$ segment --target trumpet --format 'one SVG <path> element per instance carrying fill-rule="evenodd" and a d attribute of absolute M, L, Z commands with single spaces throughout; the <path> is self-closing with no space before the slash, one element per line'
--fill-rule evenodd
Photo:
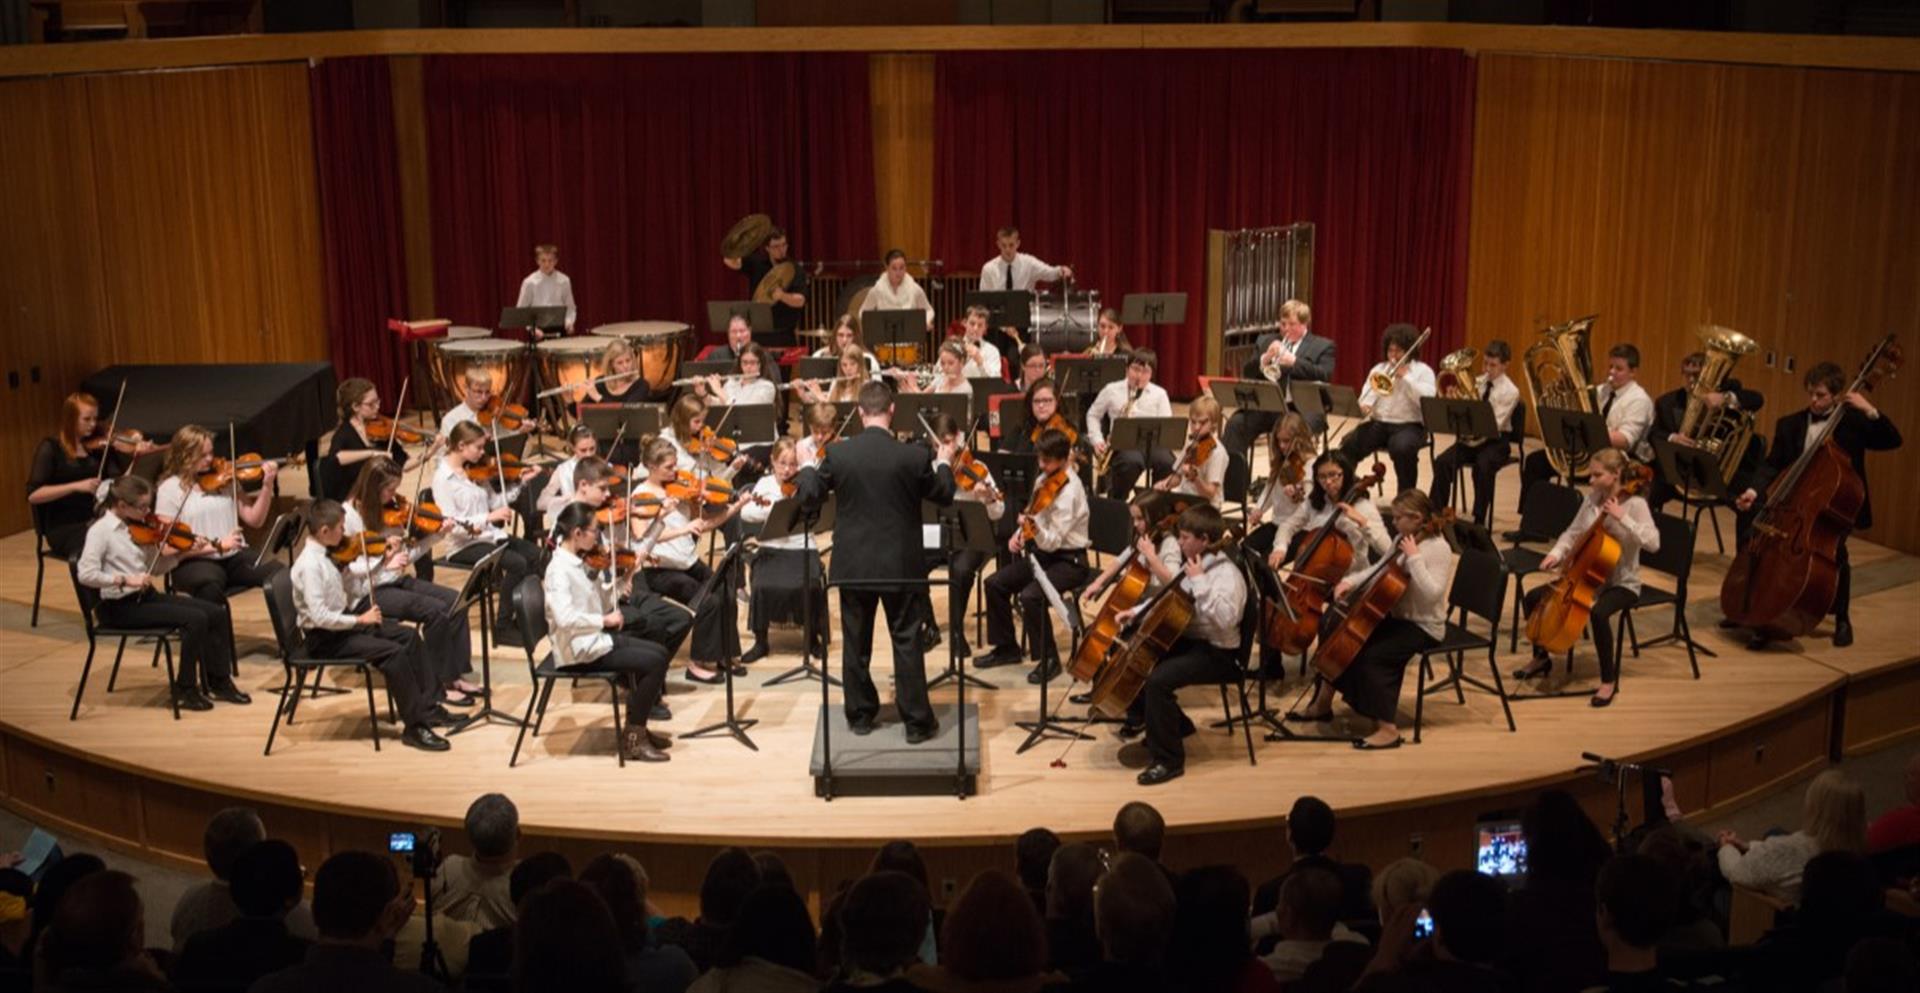
<path fill-rule="evenodd" d="M 1371 374 L 1368 383 L 1376 394 L 1389 395 L 1393 392 L 1397 373 L 1412 359 L 1420 346 L 1431 334 L 1432 329 L 1428 326 L 1420 335 L 1413 344 L 1403 352 L 1402 356 L 1385 370 Z"/>

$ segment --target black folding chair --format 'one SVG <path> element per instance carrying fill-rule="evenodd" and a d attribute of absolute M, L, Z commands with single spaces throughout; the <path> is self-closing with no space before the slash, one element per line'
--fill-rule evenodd
<path fill-rule="evenodd" d="M 1521 541 L 1548 542 L 1555 540 L 1573 521 L 1584 498 L 1578 490 L 1560 484 L 1542 481 L 1528 490 L 1519 530 L 1522 535 Z M 1514 581 L 1514 614 L 1510 636 L 1509 651 L 1516 651 L 1521 620 L 1524 616 L 1524 577 L 1541 572 L 1540 565 L 1547 553 L 1526 548 L 1517 542 L 1500 554 Z"/>
<path fill-rule="evenodd" d="M 1222 505 L 1232 505 L 1235 509 L 1227 513 L 1228 519 L 1237 519 L 1244 522 L 1249 514 L 1248 504 L 1252 486 L 1250 457 L 1229 449 L 1229 464 L 1222 483 Z"/>
<path fill-rule="evenodd" d="M 1420 654 L 1413 741 L 1420 743 L 1425 695 L 1452 688 L 1460 705 L 1465 705 L 1464 687 L 1469 685 L 1500 698 L 1510 732 L 1518 731 L 1495 657 L 1498 631 L 1505 598 L 1507 568 L 1500 554 L 1471 548 L 1462 551 L 1449 592 L 1449 610 L 1459 612 L 1459 624 L 1449 619 L 1442 640 Z M 1491 686 L 1465 673 L 1465 653 L 1486 649 L 1492 680 Z M 1446 678 L 1429 685 L 1432 656 L 1444 656 L 1450 671 Z M 1485 637 L 1474 633 L 1468 625 L 1470 617 L 1478 617 L 1489 624 Z"/>
<path fill-rule="evenodd" d="M 510 768 L 515 765 L 530 726 L 534 736 L 538 737 L 555 683 L 562 679 L 600 681 L 607 684 L 612 705 L 618 764 L 623 768 L 625 763 L 624 749 L 618 746 L 618 737 L 622 728 L 619 693 L 621 673 L 587 666 L 561 669 L 550 649 L 543 657 L 536 657 L 536 648 L 549 632 L 540 577 L 528 576 L 509 595 L 515 598 L 516 615 L 529 668 L 532 689 L 526 714 L 509 761 Z"/>
<path fill-rule="evenodd" d="M 77 721 L 77 714 L 100 638 L 118 638 L 116 653 L 110 672 L 107 693 L 113 691 L 120 665 L 128 640 L 137 637 L 154 639 L 156 664 L 159 657 L 164 654 L 167 674 L 167 690 L 174 718 L 180 720 L 179 702 L 174 694 L 175 670 L 172 641 L 182 637 L 182 629 L 176 625 L 162 625 L 131 627 L 113 627 L 99 623 L 96 613 L 102 599 L 99 591 L 85 585 L 79 580 L 77 560 L 68 562 L 69 573 L 82 616 L 89 645 L 88 652 L 76 689 L 69 719 Z"/>
<path fill-rule="evenodd" d="M 41 605 L 44 579 L 45 565 L 48 560 L 65 561 L 64 557 L 52 550 L 45 534 L 42 507 L 34 505 L 31 509 L 36 541 L 36 578 L 34 595 L 29 627 L 37 627 L 39 610 Z"/>
<path fill-rule="evenodd" d="M 276 705 L 263 755 L 269 755 L 283 717 L 289 727 L 294 721 L 299 699 L 309 676 L 318 684 L 325 670 L 353 669 L 365 679 L 371 733 L 375 750 L 380 751 L 379 714 L 375 698 L 373 674 L 381 662 L 399 650 L 397 646 L 378 656 L 359 658 L 322 658 L 311 655 L 299 625 L 290 572 L 283 570 L 271 576 L 265 589 L 266 605 L 286 673 L 286 680 Z"/>
<path fill-rule="evenodd" d="M 1620 622 L 1636 659 L 1642 649 L 1670 642 L 1680 642 L 1686 646 L 1694 679 L 1700 679 L 1698 653 L 1717 658 L 1716 652 L 1692 639 L 1686 612 L 1688 580 L 1692 566 L 1697 534 L 1696 525 L 1681 517 L 1656 513 L 1653 518 L 1660 537 L 1660 548 L 1656 553 L 1642 550 L 1640 561 L 1641 569 L 1663 573 L 1673 578 L 1675 587 L 1670 591 L 1643 584 L 1642 589 L 1635 603 L 1621 612 Z M 1637 610 L 1669 605 L 1674 608 L 1672 625 L 1669 632 L 1644 643 L 1638 642 L 1632 618 Z M 1618 636 L 1616 642 L 1616 670 L 1621 648 Z"/>

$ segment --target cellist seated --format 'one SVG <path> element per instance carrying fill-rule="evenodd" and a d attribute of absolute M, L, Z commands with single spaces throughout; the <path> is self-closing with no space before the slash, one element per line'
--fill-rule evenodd
<path fill-rule="evenodd" d="M 1341 580 L 1333 592 L 1337 602 L 1366 595 L 1383 569 L 1405 570 L 1405 590 L 1371 632 L 1336 679 L 1317 681 L 1314 697 L 1305 710 L 1285 714 L 1288 721 L 1325 721 L 1331 718 L 1334 691 L 1338 690 L 1355 712 L 1378 723 L 1372 734 L 1354 741 L 1354 748 L 1365 750 L 1396 748 L 1402 743 L 1395 720 L 1406 667 L 1413 656 L 1439 642 L 1444 633 L 1448 585 L 1452 569 L 1452 549 L 1439 533 L 1432 503 L 1423 491 L 1409 488 L 1392 500 L 1392 520 L 1398 537 L 1395 551 L 1364 575 Z M 1337 628 L 1322 637 L 1322 650 L 1342 632 Z M 1363 615 L 1355 611 L 1348 620 L 1359 620 Z"/>
<path fill-rule="evenodd" d="M 1593 455 L 1588 466 L 1590 492 L 1577 514 L 1541 563 L 1542 570 L 1555 570 L 1575 557 L 1586 533 L 1600 525 L 1619 543 L 1619 553 L 1614 567 L 1594 595 L 1588 621 L 1599 662 L 1600 682 L 1589 702 L 1595 707 L 1609 706 L 1616 693 L 1617 668 L 1611 620 L 1618 611 L 1636 603 L 1642 586 L 1639 574 L 1639 555 L 1660 550 L 1659 533 L 1646 500 L 1635 492 L 1645 477 L 1645 467 L 1630 463 L 1620 449 L 1607 449 Z M 1548 675 L 1552 667 L 1550 652 L 1536 642 L 1530 664 L 1512 673 L 1516 680 Z M 1545 584 L 1527 593 L 1526 606 L 1529 614 L 1561 584 Z M 1633 486 L 1625 484 L 1622 477 L 1632 471 Z"/>
<path fill-rule="evenodd" d="M 1179 706 L 1175 691 L 1186 685 L 1219 683 L 1240 677 L 1236 656 L 1241 644 L 1241 626 L 1249 595 L 1241 569 L 1218 548 L 1227 528 L 1219 511 L 1210 504 L 1197 504 L 1180 513 L 1173 547 L 1143 558 L 1160 586 L 1174 581 L 1193 600 L 1194 613 L 1181 636 L 1147 676 L 1140 693 L 1132 702 L 1118 735 L 1124 740 L 1145 734 L 1151 764 L 1136 779 L 1143 787 L 1161 784 L 1183 775 L 1185 757 L 1183 740 L 1195 727 Z M 1138 606 L 1119 617 L 1124 624 L 1139 610 Z"/>

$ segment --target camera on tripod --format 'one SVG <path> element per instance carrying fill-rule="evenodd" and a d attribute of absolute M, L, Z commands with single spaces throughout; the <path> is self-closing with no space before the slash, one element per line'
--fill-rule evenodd
<path fill-rule="evenodd" d="M 1582 759 L 1594 764 L 1593 770 L 1602 783 L 1613 785 L 1620 783 L 1623 774 L 1636 773 L 1646 776 L 1660 777 L 1672 775 L 1671 771 L 1667 769 L 1611 759 L 1594 753 L 1582 752 Z"/>
<path fill-rule="evenodd" d="M 413 876 L 422 879 L 431 879 L 435 874 L 441 859 L 440 834 L 436 828 L 426 827 L 417 831 L 391 832 L 389 838 L 389 851 L 393 854 L 406 856 Z"/>

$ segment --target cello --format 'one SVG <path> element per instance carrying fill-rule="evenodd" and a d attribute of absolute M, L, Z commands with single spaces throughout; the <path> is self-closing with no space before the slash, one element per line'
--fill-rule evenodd
<path fill-rule="evenodd" d="M 1853 469 L 1849 455 L 1831 438 L 1845 412 L 1837 408 L 1824 422 L 1811 430 L 1802 454 L 1773 483 L 1760 506 L 1746 544 L 1738 552 L 1721 586 L 1721 609 L 1728 620 L 1775 640 L 1793 639 L 1810 631 L 1828 614 L 1837 593 L 1839 574 L 1835 558 L 1839 543 L 1853 527 L 1866 499 L 1865 483 Z M 1871 390 L 1881 380 L 1897 372 L 1904 355 L 1892 334 L 1875 344 L 1848 388 L 1835 401 L 1839 405 L 1847 394 Z"/>
<path fill-rule="evenodd" d="M 1396 541 L 1395 549 L 1366 580 L 1349 592 L 1345 599 L 1329 608 L 1323 620 L 1324 632 L 1311 662 L 1317 673 L 1328 682 L 1336 680 L 1348 669 L 1382 620 L 1386 618 L 1405 593 L 1411 582 L 1405 562 L 1405 554 Z M 1454 514 L 1450 507 L 1428 518 L 1413 537 L 1418 541 L 1434 536 L 1453 524 Z"/>
<path fill-rule="evenodd" d="M 1074 681 L 1091 682 L 1099 671 L 1102 662 L 1120 636 L 1122 627 L 1117 615 L 1136 606 L 1152 584 L 1152 573 L 1140 556 L 1137 545 L 1129 545 L 1122 557 L 1118 571 L 1108 585 L 1110 590 L 1093 622 L 1086 627 L 1080 645 L 1067 669 Z M 1178 513 L 1156 521 L 1149 521 L 1146 536 L 1150 539 L 1161 534 Z"/>
<path fill-rule="evenodd" d="M 1606 515 L 1602 514 L 1579 540 L 1568 557 L 1563 573 L 1529 614 L 1526 635 L 1535 646 L 1549 653 L 1570 651 L 1588 624 L 1595 598 L 1616 568 L 1622 550 L 1618 540 L 1605 527 Z M 1651 479 L 1652 472 L 1649 467 L 1628 461 L 1613 498 L 1621 501 L 1638 494 Z"/>
<path fill-rule="evenodd" d="M 1321 630 L 1321 622 L 1333 589 L 1351 568 L 1355 550 L 1349 540 L 1336 529 L 1340 513 L 1337 509 L 1296 555 L 1291 572 L 1281 583 L 1283 597 L 1278 601 L 1263 601 L 1261 631 L 1264 644 L 1285 654 L 1304 653 Z M 1355 479 L 1336 503 L 1347 505 L 1385 478 L 1385 464 L 1375 460 L 1369 475 Z"/>
<path fill-rule="evenodd" d="M 1124 716 L 1158 662 L 1169 655 L 1196 612 L 1191 595 L 1182 588 L 1181 576 L 1177 576 L 1153 595 L 1121 634 L 1123 640 L 1115 641 L 1091 678 L 1089 697 L 1090 714 L 1101 717 L 1119 718 Z M 1238 540 L 1238 534 L 1230 529 L 1216 542 L 1209 544 L 1203 556 L 1220 550 Z M 1232 560 L 1226 560 L 1213 567 L 1239 568 Z"/>

